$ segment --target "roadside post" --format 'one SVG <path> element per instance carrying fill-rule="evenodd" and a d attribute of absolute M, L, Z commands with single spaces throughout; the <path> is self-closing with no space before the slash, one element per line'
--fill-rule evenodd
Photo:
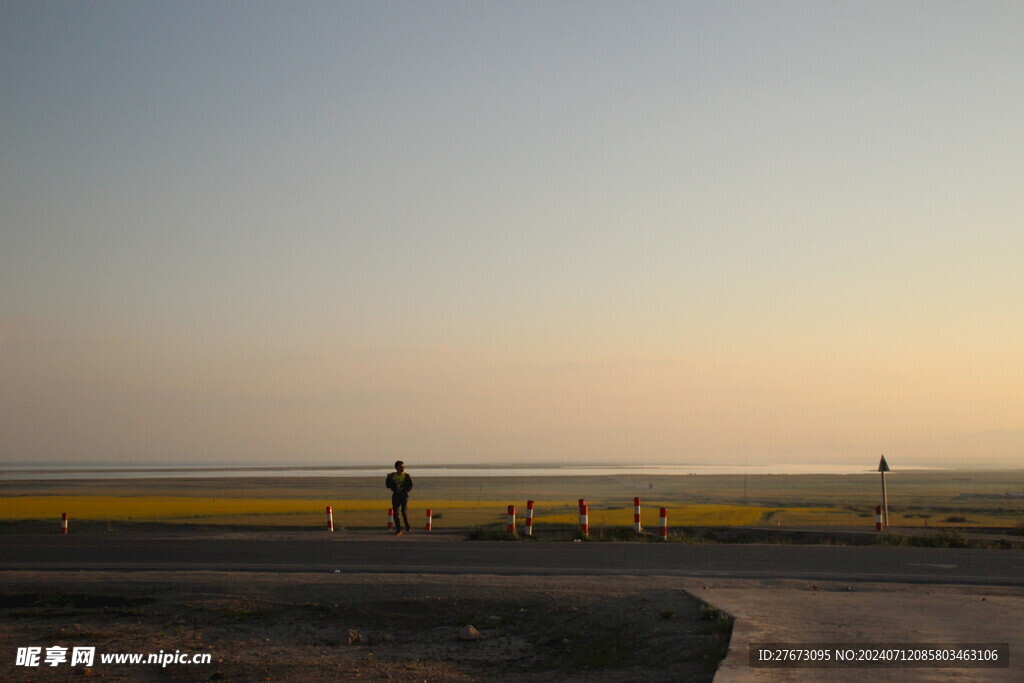
<path fill-rule="evenodd" d="M 387 530 L 394 530 L 395 526 L 394 521 L 394 509 L 389 507 L 388 512 L 388 517 Z"/>
<path fill-rule="evenodd" d="M 334 531 L 333 516 L 332 506 L 326 506 L 325 513 L 325 519 L 326 529 L 329 533 Z"/>
<path fill-rule="evenodd" d="M 68 513 L 62 512 L 61 519 L 60 532 L 63 536 L 68 534 Z"/>
<path fill-rule="evenodd" d="M 668 508 L 662 507 L 660 508 L 659 535 L 663 540 L 667 540 L 668 536 L 667 509 Z"/>
<path fill-rule="evenodd" d="M 879 532 L 883 530 L 882 506 L 875 506 L 875 530 Z"/>
<path fill-rule="evenodd" d="M 634 497 L 634 520 L 633 529 L 636 534 L 642 533 L 641 518 L 641 503 L 639 497 Z"/>
<path fill-rule="evenodd" d="M 516 532 L 516 526 L 515 515 L 516 513 L 514 505 L 507 505 L 507 514 L 506 533 L 511 536 L 514 536 Z"/>
<path fill-rule="evenodd" d="M 589 523 L 588 506 L 585 504 L 581 504 L 579 509 L 580 517 L 580 534 L 583 538 L 587 538 L 589 535 Z"/>
<path fill-rule="evenodd" d="M 432 513 L 432 509 L 427 509 L 425 515 L 426 513 L 426 518 L 425 531 L 429 532 L 432 531 L 432 519 L 433 515 Z"/>
<path fill-rule="evenodd" d="M 534 511 L 534 501 L 530 499 L 527 503 L 525 523 L 525 536 L 532 536 L 532 532 Z"/>
<path fill-rule="evenodd" d="M 882 455 L 879 463 L 878 470 L 881 474 L 882 496 L 882 504 L 883 524 L 887 529 L 889 525 L 888 510 L 887 497 L 885 479 L 885 473 L 891 470 L 885 459 L 884 455 Z"/>

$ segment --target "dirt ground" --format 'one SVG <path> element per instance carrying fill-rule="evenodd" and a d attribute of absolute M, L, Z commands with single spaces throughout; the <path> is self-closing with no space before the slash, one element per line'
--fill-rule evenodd
<path fill-rule="evenodd" d="M 118 572 L 5 572 L 0 597 L 0 679 L 10 681 L 115 680 L 257 681 L 384 680 L 407 681 L 710 681 L 727 650 L 732 621 L 727 615 L 701 602 L 666 578 L 449 576 L 419 575 Z M 94 666 L 16 666 L 18 647 L 47 647 L 96 647 Z M 103 653 L 160 653 L 211 654 L 211 664 L 102 664 Z"/>

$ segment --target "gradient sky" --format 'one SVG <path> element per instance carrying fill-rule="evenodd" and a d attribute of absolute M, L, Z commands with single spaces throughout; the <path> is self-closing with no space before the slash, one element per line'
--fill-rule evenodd
<path fill-rule="evenodd" d="M 1021 464 L 1024 443 L 1024 5 L 1016 2 L 40 2 L 0 0 L 0 461 L 329 463 L 586 461 L 632 463 L 864 461 Z"/>

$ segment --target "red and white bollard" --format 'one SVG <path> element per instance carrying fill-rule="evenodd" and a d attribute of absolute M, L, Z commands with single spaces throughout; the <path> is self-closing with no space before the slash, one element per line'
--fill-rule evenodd
<path fill-rule="evenodd" d="M 634 497 L 634 520 L 633 529 L 635 533 L 642 533 L 641 518 L 641 505 L 639 497 Z"/>
<path fill-rule="evenodd" d="M 589 536 L 589 523 L 588 506 L 584 504 L 580 506 L 580 535 L 585 538 Z"/>
<path fill-rule="evenodd" d="M 426 518 L 425 531 L 429 532 L 432 531 L 432 519 L 433 515 L 432 513 L 432 509 L 426 509 Z"/>
<path fill-rule="evenodd" d="M 582 510 L 583 508 L 587 506 L 587 503 L 585 499 L 581 498 L 578 501 L 579 508 Z"/>
<path fill-rule="evenodd" d="M 68 513 L 64 512 L 61 517 L 60 534 L 64 535 L 68 534 Z"/>
<path fill-rule="evenodd" d="M 514 505 L 508 505 L 507 510 L 506 533 L 509 535 L 515 535 L 516 531 L 516 521 L 515 517 L 516 513 Z"/>
<path fill-rule="evenodd" d="M 326 506 L 325 514 L 325 518 L 326 530 L 330 532 L 334 531 L 333 517 L 332 506 Z"/>
<path fill-rule="evenodd" d="M 875 530 L 879 532 L 883 530 L 882 506 L 875 506 Z"/>
<path fill-rule="evenodd" d="M 661 538 L 667 540 L 668 534 L 667 511 L 663 506 L 660 510 L 660 523 L 659 534 Z"/>
<path fill-rule="evenodd" d="M 395 527 L 394 518 L 394 509 L 389 507 L 388 512 L 388 518 L 387 529 L 392 531 Z"/>
<path fill-rule="evenodd" d="M 525 523 L 525 536 L 532 536 L 532 532 L 534 511 L 534 501 L 530 500 L 527 503 Z"/>

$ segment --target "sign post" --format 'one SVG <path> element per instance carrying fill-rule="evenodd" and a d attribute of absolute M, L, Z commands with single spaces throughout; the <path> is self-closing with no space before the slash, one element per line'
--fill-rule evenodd
<path fill-rule="evenodd" d="M 878 470 L 881 475 L 882 493 L 883 507 L 882 505 L 883 517 L 882 521 L 885 528 L 889 527 L 888 512 L 887 497 L 885 481 L 885 473 L 891 470 L 890 469 L 885 459 L 884 455 L 882 455 L 879 463 Z"/>

